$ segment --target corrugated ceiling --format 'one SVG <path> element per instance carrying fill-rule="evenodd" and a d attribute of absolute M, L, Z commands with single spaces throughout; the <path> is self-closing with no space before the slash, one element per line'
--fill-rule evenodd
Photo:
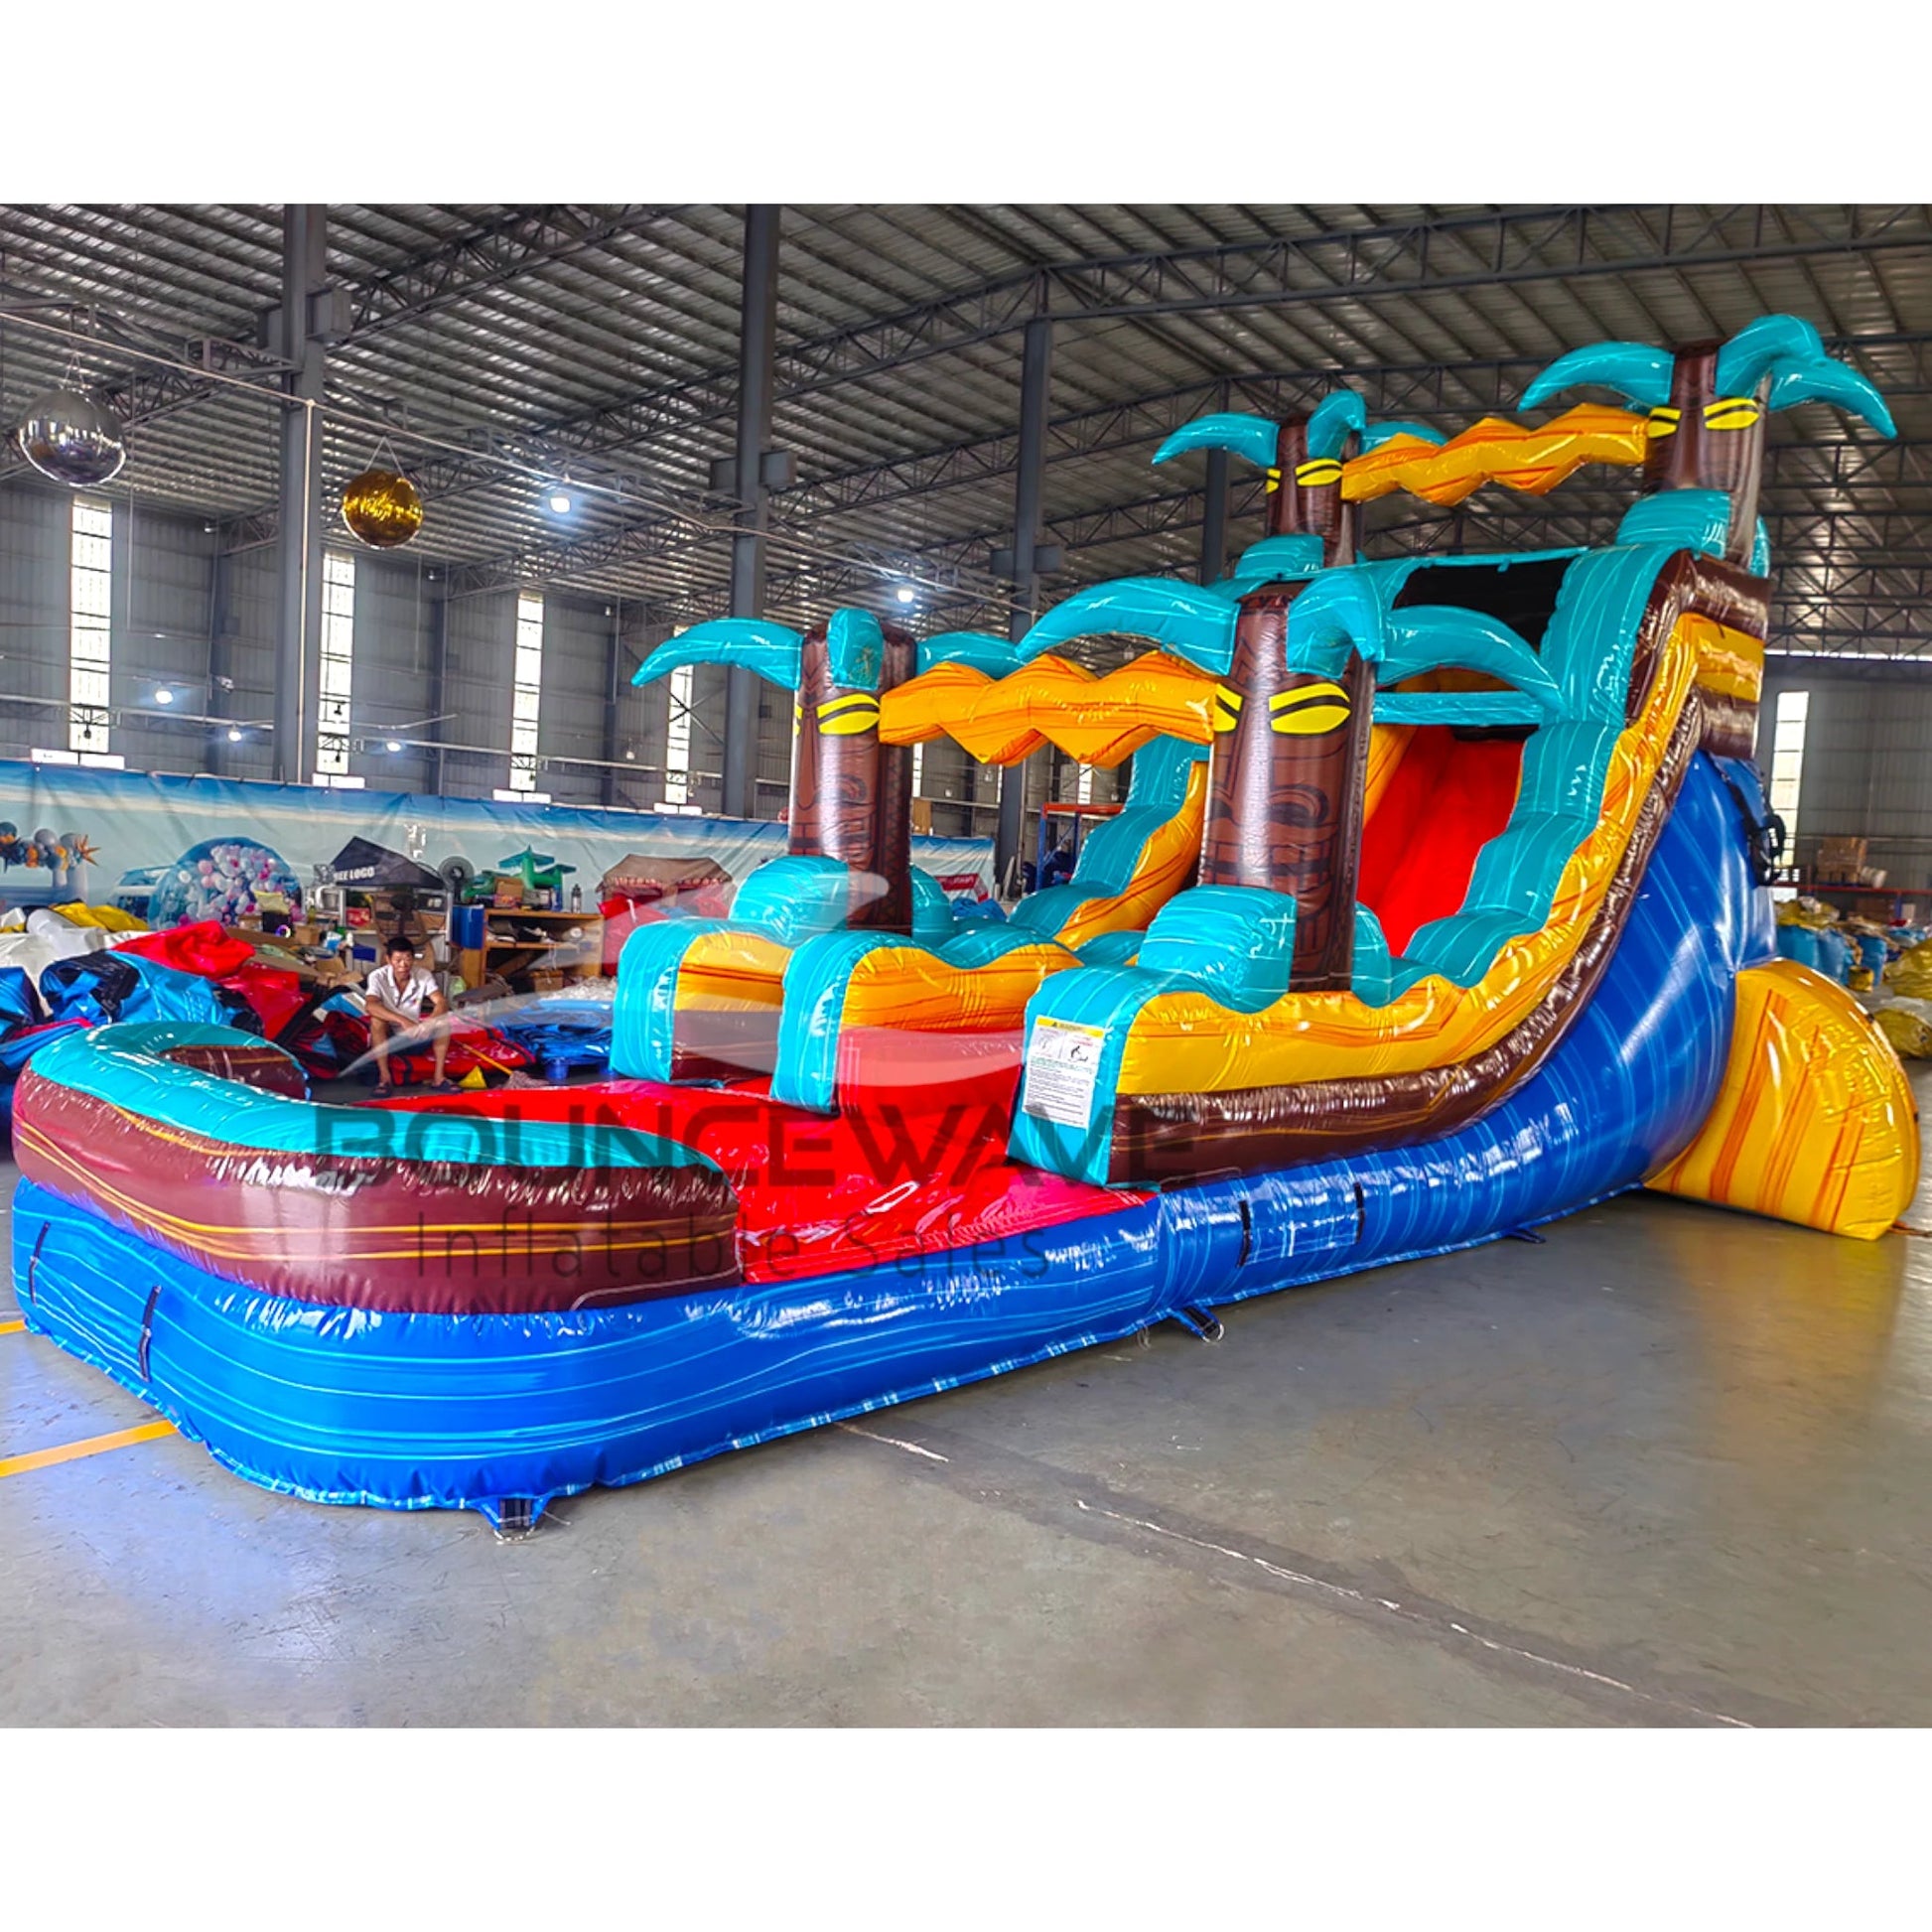
<path fill-rule="evenodd" d="M 1885 390 L 1899 423 L 1893 447 L 1825 408 L 1778 418 L 1764 505 L 1785 574 L 1786 638 L 1830 649 L 1923 650 L 1932 515 L 1932 211 L 1924 207 L 837 207 L 784 209 L 774 443 L 795 456 L 797 484 L 772 502 L 772 608 L 808 620 L 834 601 L 883 597 L 891 567 L 919 576 L 944 622 L 995 621 L 1000 601 L 987 553 L 1011 532 L 1022 325 L 1038 314 L 1055 320 L 1045 537 L 1066 552 L 1049 594 L 1101 576 L 1195 568 L 1201 477 L 1149 469 L 1165 429 L 1207 406 L 1266 407 L 1339 371 L 1381 408 L 1455 429 L 1514 398 L 1537 366 L 1567 347 L 1608 336 L 1659 342 L 1727 335 L 1767 310 L 1804 315 Z M 724 610 L 730 506 L 707 494 L 713 461 L 731 454 L 743 209 L 730 207 L 340 206 L 329 208 L 329 266 L 355 324 L 331 356 L 326 480 L 332 491 L 375 453 L 380 422 L 430 497 L 422 550 L 476 586 L 525 577 L 647 601 L 670 622 Z M 272 532 L 279 408 L 257 347 L 259 317 L 280 299 L 281 210 L 274 207 L 0 207 L 0 277 L 12 315 L 0 331 L 0 386 L 10 418 L 73 362 L 130 416 L 130 491 L 232 523 L 237 543 Z M 1464 511 L 1466 543 L 1602 540 L 1628 483 L 1593 476 L 1541 506 L 1489 490 Z M 1386 544 L 1435 546 L 1453 537 L 1450 518 L 1396 500 L 1371 515 Z M 540 478 L 567 468 L 581 489 L 568 520 L 543 508 Z M 207 383 L 130 355 L 134 344 L 257 386 Z M 1238 493 L 1237 542 L 1254 531 L 1253 489 Z"/>

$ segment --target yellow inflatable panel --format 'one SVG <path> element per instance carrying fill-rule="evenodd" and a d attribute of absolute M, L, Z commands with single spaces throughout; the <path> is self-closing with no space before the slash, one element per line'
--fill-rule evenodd
<path fill-rule="evenodd" d="M 1190 883 L 1199 857 L 1209 779 L 1208 762 L 1200 760 L 1190 770 L 1181 809 L 1148 839 L 1132 876 L 1120 894 L 1088 899 L 1055 934 L 1061 944 L 1075 949 L 1104 934 L 1145 928 L 1162 906 Z"/>
<path fill-rule="evenodd" d="M 1211 743 L 1214 679 L 1180 658 L 1157 651 L 1145 653 L 1102 677 L 1055 653 L 1045 653 L 997 681 L 978 668 L 945 662 L 884 694 L 881 701 L 880 739 L 888 744 L 910 744 L 948 735 L 979 761 L 1000 764 L 1018 761 L 1048 741 L 1081 762 L 1107 769 L 1162 733 L 1198 746 Z"/>
<path fill-rule="evenodd" d="M 1759 702 L 1764 666 L 1764 647 L 1762 641 L 1698 613 L 1687 613 L 1682 621 L 1699 648 L 1698 685 L 1715 695 L 1751 704 Z"/>
<path fill-rule="evenodd" d="M 1649 1187 L 1856 1238 L 1874 1240 L 1895 1223 L 1913 1198 L 1921 1163 L 1915 1101 L 1898 1057 L 1875 1024 L 1843 988 L 1799 963 L 1781 958 L 1738 974 L 1731 1047 L 1720 1096 L 1693 1144 L 1647 1181 Z"/>
<path fill-rule="evenodd" d="M 1066 946 L 1043 939 L 979 967 L 957 967 L 913 940 L 868 953 L 854 965 L 842 1025 L 929 1032 L 980 1032 L 1020 1026 L 1027 1003 L 1049 974 L 1079 964 Z M 786 970 L 793 956 L 791 949 L 748 931 L 726 930 L 699 936 L 684 955 L 676 980 L 674 1006 L 680 1024 L 713 1016 L 764 1012 L 775 1023 L 782 1004 Z"/>
<path fill-rule="evenodd" d="M 1401 488 L 1439 505 L 1453 505 L 1490 481 L 1525 493 L 1546 494 L 1587 463 L 1640 466 L 1647 450 L 1647 418 L 1602 405 L 1581 404 L 1544 426 L 1531 428 L 1488 416 L 1442 446 L 1399 434 L 1372 452 L 1349 460 L 1342 468 L 1343 498 L 1367 502 Z"/>
<path fill-rule="evenodd" d="M 1066 947 L 1044 939 L 1036 945 L 1019 947 L 986 964 L 969 968 L 956 966 L 913 942 L 869 952 L 853 965 L 841 1019 L 841 1029 L 862 1027 L 920 1032 L 968 1033 L 1021 1027 L 1027 1003 L 1049 975 L 1080 964 Z"/>
<path fill-rule="evenodd" d="M 743 1012 L 760 1008 L 777 1009 L 781 1003 L 783 975 L 792 953 L 789 948 L 750 931 L 726 930 L 706 934 L 695 940 L 684 956 L 677 974 L 674 998 L 675 1012 Z"/>

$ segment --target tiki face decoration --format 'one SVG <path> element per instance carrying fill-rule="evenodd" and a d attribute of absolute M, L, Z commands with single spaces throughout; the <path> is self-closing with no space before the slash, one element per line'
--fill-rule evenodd
<path fill-rule="evenodd" d="M 1215 691 L 1212 764 L 1200 875 L 1202 885 L 1239 885 L 1292 894 L 1298 901 L 1292 985 L 1297 991 L 1346 987 L 1350 978 L 1363 778 L 1372 705 L 1372 674 L 1352 653 L 1339 679 L 1289 669 L 1287 658 L 1288 613 L 1302 586 L 1277 583 L 1243 600 L 1228 675 Z M 1354 509 L 1341 498 L 1343 439 L 1316 414 L 1282 425 L 1270 478 L 1269 535 L 1320 535 L 1324 568 L 1353 560 Z M 1310 455 L 1311 431 L 1328 454 Z"/>
<path fill-rule="evenodd" d="M 1288 614 L 1301 586 L 1278 585 L 1243 601 L 1229 676 L 1215 691 L 1212 771 L 1200 878 L 1202 885 L 1239 885 L 1292 894 L 1298 901 L 1292 985 L 1299 991 L 1348 986 L 1352 956 L 1353 900 L 1360 833 L 1362 777 L 1372 703 L 1371 675 L 1361 659 L 1352 655 L 1340 680 L 1287 667 Z"/>
<path fill-rule="evenodd" d="M 1766 409 L 1755 384 L 1749 393 L 1720 394 L 1719 371 L 1723 345 L 1713 341 L 1679 349 L 1672 359 L 1669 402 L 1649 409 L 1644 482 L 1646 490 L 1698 487 L 1725 490 L 1733 501 L 1726 557 L 1741 564 L 1748 561 L 1754 538 Z"/>
<path fill-rule="evenodd" d="M 1356 509 L 1342 497 L 1341 438 L 1323 430 L 1318 411 L 1315 418 L 1294 418 L 1280 426 L 1274 463 L 1269 469 L 1267 534 L 1317 534 L 1323 542 L 1323 568 L 1353 561 Z M 1311 431 L 1320 449 L 1335 444 L 1335 454 L 1309 454 Z"/>
<path fill-rule="evenodd" d="M 846 864 L 853 875 L 849 922 L 854 927 L 910 934 L 912 910 L 909 859 L 911 757 L 910 748 L 882 745 L 879 734 L 881 694 L 913 675 L 917 646 L 906 632 L 875 622 L 865 613 L 843 612 L 802 639 L 794 707 L 788 849 L 795 856 L 826 856 Z"/>

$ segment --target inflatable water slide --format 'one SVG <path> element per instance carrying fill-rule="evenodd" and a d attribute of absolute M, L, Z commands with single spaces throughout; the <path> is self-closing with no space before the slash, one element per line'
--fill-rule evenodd
<path fill-rule="evenodd" d="M 99 1027 L 45 1046 L 20 1080 L 14 1273 L 27 1323 L 138 1393 L 239 1475 L 317 1501 L 479 1508 L 501 1527 L 532 1524 L 547 1503 L 1173 1320 L 1201 1334 L 1244 1298 L 1499 1238 L 1641 1185 L 1853 1238 L 1881 1237 L 1912 1197 L 1917 1118 L 1898 1060 L 1847 993 L 1775 952 L 1768 884 L 1781 836 L 1751 764 L 1773 583 L 1755 497 L 1768 412 L 1825 401 L 1891 433 L 1881 398 L 1795 318 L 1769 317 L 1723 343 L 1670 350 L 1613 343 L 1560 357 L 1525 394 L 1526 410 L 1579 385 L 1616 393 L 1528 425 L 1488 418 L 1456 434 L 1375 421 L 1346 389 L 1290 422 L 1216 414 L 1179 430 L 1155 460 L 1222 447 L 1267 472 L 1268 528 L 1220 584 L 1120 579 L 1069 596 L 1018 641 L 958 631 L 920 639 L 851 609 L 802 633 L 762 621 L 699 624 L 645 660 L 640 681 L 696 660 L 745 664 L 795 694 L 788 854 L 746 879 L 725 917 L 668 919 L 633 933 L 621 957 L 611 1078 L 590 1084 L 345 1107 L 316 1105 L 288 1056 L 232 1029 L 164 1023 Z M 911 746 L 945 733 L 982 762 L 1014 762 L 1047 743 L 1095 767 L 1133 760 L 1126 809 L 1089 843 L 1072 882 L 1025 899 L 1007 923 L 959 918 L 908 861 Z M 1638 472 L 1642 489 L 1601 547 L 1487 555 L 1358 556 L 1358 505 L 1397 489 L 1446 505 L 1482 486 L 1543 493 L 1588 464 Z M 1089 636 L 1129 638 L 1136 654 L 1100 675 L 1069 652 Z"/>

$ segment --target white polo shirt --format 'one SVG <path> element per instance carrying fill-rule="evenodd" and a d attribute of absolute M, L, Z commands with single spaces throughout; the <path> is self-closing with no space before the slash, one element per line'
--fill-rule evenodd
<path fill-rule="evenodd" d="M 396 1013 L 420 1017 L 424 1009 L 434 998 L 436 991 L 435 981 L 431 975 L 419 968 L 412 968 L 406 983 L 399 985 L 391 967 L 386 963 L 371 971 L 366 982 L 366 991 L 369 997 Z"/>

